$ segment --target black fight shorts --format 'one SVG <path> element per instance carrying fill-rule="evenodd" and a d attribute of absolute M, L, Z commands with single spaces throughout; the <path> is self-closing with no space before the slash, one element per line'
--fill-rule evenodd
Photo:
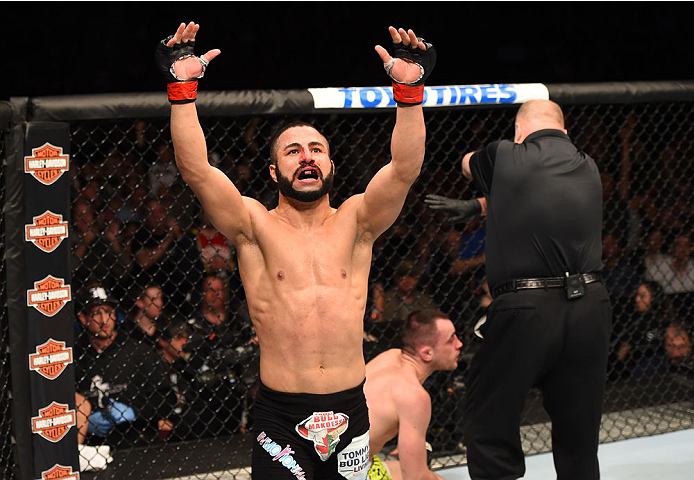
<path fill-rule="evenodd" d="M 362 385 L 351 389 L 328 395 L 278 392 L 270 389 L 261 383 L 254 403 L 254 434 L 256 438 L 253 446 L 252 461 L 252 478 L 258 480 L 277 479 L 324 480 L 363 480 L 367 478 L 369 463 L 369 426 L 368 411 Z"/>

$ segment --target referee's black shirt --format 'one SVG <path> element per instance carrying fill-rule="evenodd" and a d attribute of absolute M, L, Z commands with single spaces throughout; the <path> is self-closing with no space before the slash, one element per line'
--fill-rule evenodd
<path fill-rule="evenodd" d="M 555 277 L 579 273 L 597 272 L 602 270 L 602 188 L 598 169 L 592 158 L 577 149 L 563 130 L 545 129 L 530 134 L 521 145 L 505 140 L 493 142 L 471 156 L 470 167 L 475 183 L 487 199 L 486 248 L 486 269 L 489 285 L 492 289 L 504 282 L 518 278 Z"/>

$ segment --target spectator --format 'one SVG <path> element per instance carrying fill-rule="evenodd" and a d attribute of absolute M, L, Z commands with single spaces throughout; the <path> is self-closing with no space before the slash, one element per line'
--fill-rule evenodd
<path fill-rule="evenodd" d="M 75 374 L 78 394 L 84 397 L 78 408 L 88 419 L 87 435 L 115 442 L 124 435 L 134 441 L 142 438 L 151 442 L 159 431 L 168 429 L 170 412 L 166 405 L 175 405 L 174 393 L 159 366 L 159 361 L 151 345 L 139 344 L 120 334 L 116 328 L 116 310 L 117 302 L 103 286 L 94 284 L 80 294 L 77 308 L 79 321 L 84 329 L 75 342 Z"/>
<path fill-rule="evenodd" d="M 155 344 L 161 335 L 160 328 L 157 324 L 157 320 L 162 312 L 164 301 L 164 295 L 162 290 L 159 286 L 152 284 L 143 289 L 137 299 L 131 316 L 126 317 L 123 326 L 129 337 L 139 343 L 146 341 Z"/>
<path fill-rule="evenodd" d="M 644 253 L 641 268 L 643 275 L 654 264 L 663 262 L 663 254 L 662 250 L 664 243 L 664 236 L 662 230 L 653 228 L 649 231 L 644 241 Z"/>
<path fill-rule="evenodd" d="M 206 396 L 200 394 L 197 388 L 195 372 L 189 364 L 190 353 L 186 353 L 186 345 L 192 334 L 192 330 L 187 322 L 179 318 L 174 318 L 168 321 L 158 340 L 157 352 L 161 360 L 163 368 L 176 395 L 176 402 L 173 406 L 173 414 L 170 418 L 174 426 L 170 439 L 195 439 L 210 435 L 219 430 L 214 428 L 215 412 L 206 405 Z"/>
<path fill-rule="evenodd" d="M 79 198 L 87 202 L 94 212 L 98 219 L 100 217 L 101 213 L 106 207 L 106 200 L 107 194 L 104 193 L 102 189 L 101 179 L 98 177 L 90 175 L 87 179 L 81 182 L 81 188 L 79 188 Z M 81 173 L 84 175 L 84 171 Z"/>
<path fill-rule="evenodd" d="M 666 331 L 664 346 L 666 357 L 669 363 L 670 370 L 679 371 L 681 368 L 688 372 L 692 372 L 692 344 L 691 337 L 683 323 L 676 322 L 669 325 Z"/>
<path fill-rule="evenodd" d="M 644 281 L 639 284 L 629 302 L 619 310 L 615 310 L 612 335 L 615 348 L 611 355 L 610 362 L 612 366 L 610 373 L 611 379 L 628 378 L 632 375 L 642 358 L 654 355 L 662 338 L 660 332 L 664 329 L 667 319 L 671 314 L 667 307 L 667 302 L 663 297 L 662 290 L 656 282 Z"/>
<path fill-rule="evenodd" d="M 380 283 L 376 283 L 372 290 L 372 308 L 368 330 L 370 335 L 366 338 L 370 343 L 365 353 L 365 358 L 369 359 L 388 348 L 400 348 L 398 333 L 404 321 L 412 311 L 426 309 L 437 308 L 432 298 L 425 292 L 418 288 L 419 279 L 415 271 L 414 259 L 409 258 L 404 260 L 396 270 L 393 276 L 391 285 L 386 288 Z"/>
<path fill-rule="evenodd" d="M 627 300 L 636 289 L 640 281 L 637 267 L 630 264 L 622 257 L 622 250 L 615 235 L 611 233 L 604 233 L 602 237 L 603 244 L 602 253 L 604 265 L 602 272 L 603 280 L 610 294 L 614 304 L 618 304 Z"/>
<path fill-rule="evenodd" d="M 404 262 L 397 270 L 393 278 L 393 283 L 391 287 L 385 289 L 381 286 L 375 286 L 374 291 L 375 321 L 380 322 L 386 321 L 403 322 L 412 311 L 434 308 L 434 302 L 428 294 L 418 289 L 418 278 L 412 273 L 411 268 L 407 262 Z"/>
<path fill-rule="evenodd" d="M 158 143 L 155 148 L 156 154 L 156 159 L 153 165 L 149 168 L 148 179 L 150 190 L 149 195 L 155 198 L 160 198 L 168 194 L 169 191 L 176 181 L 178 176 L 178 171 L 175 164 L 175 158 L 173 150 L 166 143 Z"/>
<path fill-rule="evenodd" d="M 234 249 L 228 240 L 212 225 L 204 211 L 202 209 L 198 215 L 198 227 L 192 231 L 196 236 L 197 244 L 200 254 L 202 262 L 207 273 L 222 273 L 229 275 L 236 270 Z"/>
<path fill-rule="evenodd" d="M 132 241 L 132 250 L 136 263 L 133 273 L 139 284 L 143 286 L 153 283 L 160 285 L 168 300 L 185 314 L 190 314 L 198 300 L 192 296 L 190 292 L 195 292 L 203 274 L 203 268 L 193 236 L 182 229 L 174 218 L 170 217 L 157 199 L 148 199 L 145 204 L 144 214 L 146 217 L 142 226 L 136 233 Z"/>
<path fill-rule="evenodd" d="M 625 195 L 628 195 L 628 187 L 624 188 L 626 180 L 622 179 L 618 190 L 611 175 L 605 172 L 600 174 L 603 190 L 603 233 L 612 234 L 615 238 L 619 238 L 622 245 L 622 249 L 625 254 L 630 253 L 636 247 L 641 234 L 641 221 L 636 210 L 632 210 L 630 203 Z"/>
<path fill-rule="evenodd" d="M 474 275 L 479 285 L 484 277 L 484 271 L 483 267 L 485 263 L 485 230 L 484 225 L 485 217 L 477 216 L 471 219 L 462 234 L 457 258 L 451 269 L 451 274 L 461 274 Z"/>
<path fill-rule="evenodd" d="M 427 261 L 420 283 L 426 285 L 433 301 L 444 310 L 457 313 L 452 318 L 457 329 L 463 336 L 472 334 L 471 322 L 480 316 L 480 310 L 485 310 L 491 299 L 486 299 L 488 289 L 485 278 L 480 283 L 476 273 L 484 260 L 484 255 L 475 255 L 468 240 L 466 247 L 462 246 L 463 237 L 459 231 L 451 230 L 447 233 L 439 233 L 431 243 L 426 255 Z M 465 251 L 465 259 L 461 258 L 461 251 Z"/>
<path fill-rule="evenodd" d="M 659 283 L 663 289 L 664 293 L 669 294 L 689 293 L 694 292 L 694 262 L 691 257 L 692 248 L 691 239 L 687 234 L 678 234 L 675 240 L 671 247 L 671 254 L 652 259 L 647 265 L 645 277 Z"/>
<path fill-rule="evenodd" d="M 125 195 L 125 202 L 116 213 L 116 218 L 124 225 L 131 223 L 141 223 L 142 219 L 140 213 L 147 198 L 147 187 L 144 185 L 138 185 L 131 188 L 131 191 Z M 122 188 L 126 190 L 131 187 L 126 187 Z"/>
<path fill-rule="evenodd" d="M 644 356 L 639 363 L 634 374 L 635 378 L 659 376 L 670 374 L 677 374 L 692 375 L 694 371 L 692 360 L 692 346 L 691 337 L 685 325 L 678 321 L 671 323 L 664 329 L 658 339 L 659 346 L 654 355 L 648 356 Z"/>
<path fill-rule="evenodd" d="M 85 200 L 77 200 L 72 209 L 72 216 L 74 228 L 72 243 L 73 247 L 71 259 L 73 275 L 73 288 L 79 290 L 82 286 L 97 280 L 112 289 L 118 285 L 120 280 L 124 278 L 129 269 L 128 264 L 128 252 L 121 242 L 119 236 L 117 223 L 113 223 L 102 229 L 91 206 Z"/>
<path fill-rule="evenodd" d="M 210 429 L 215 432 L 235 432 L 239 428 L 244 407 L 245 397 L 249 390 L 257 380 L 259 367 L 256 347 L 253 341 L 254 336 L 247 308 L 242 309 L 241 314 L 234 317 L 230 316 L 227 286 L 222 278 L 214 275 L 207 275 L 201 283 L 202 299 L 198 312 L 189 320 L 193 333 L 183 350 L 189 353 L 188 363 L 195 380 L 195 388 L 206 401 L 205 411 L 216 412 L 214 424 Z"/>

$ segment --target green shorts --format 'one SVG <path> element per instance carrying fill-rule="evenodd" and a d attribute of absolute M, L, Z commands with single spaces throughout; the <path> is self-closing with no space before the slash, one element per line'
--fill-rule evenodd
<path fill-rule="evenodd" d="M 384 464 L 378 456 L 374 456 L 372 460 L 372 464 L 368 472 L 367 477 L 370 480 L 392 480 L 392 479 L 386 465 Z"/>

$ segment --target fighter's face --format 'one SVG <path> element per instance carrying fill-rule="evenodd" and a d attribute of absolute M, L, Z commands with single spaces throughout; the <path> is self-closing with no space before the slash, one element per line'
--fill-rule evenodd
<path fill-rule="evenodd" d="M 463 345 L 456 335 L 455 328 L 452 322 L 448 319 L 441 318 L 436 320 L 437 328 L 437 342 L 434 348 L 437 370 L 454 370 L 457 368 L 460 351 Z"/>
<path fill-rule="evenodd" d="M 275 164 L 271 166 L 271 174 L 278 184 L 280 192 L 283 196 L 304 202 L 311 202 L 317 200 L 327 194 L 332 187 L 334 176 L 334 166 L 329 156 L 327 141 L 318 131 L 311 127 L 301 126 L 288 129 L 279 137 Z M 326 176 L 323 172 L 328 172 Z"/>

